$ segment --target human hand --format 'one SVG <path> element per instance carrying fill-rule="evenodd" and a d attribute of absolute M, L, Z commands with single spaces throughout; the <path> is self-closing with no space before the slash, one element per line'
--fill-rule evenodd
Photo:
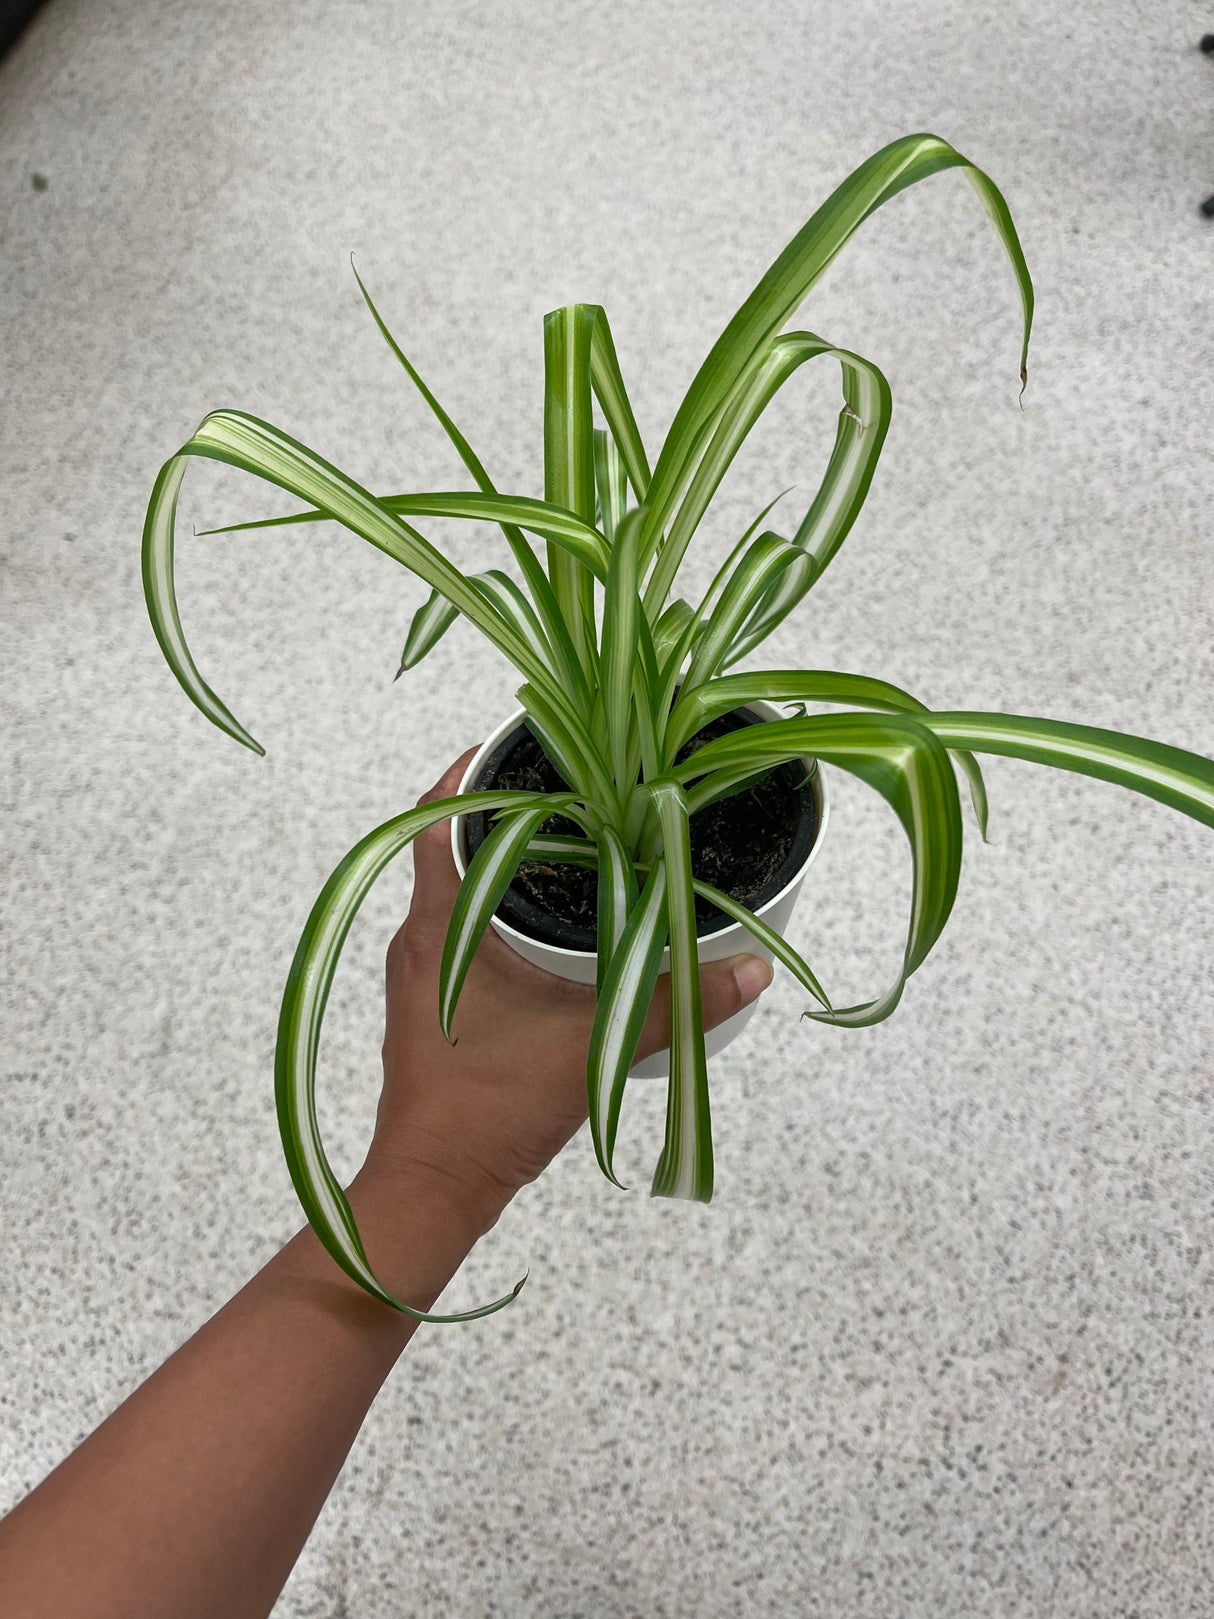
<path fill-rule="evenodd" d="M 384 1081 L 368 1168 L 428 1185 L 439 1198 L 455 1197 L 469 1209 L 478 1234 L 490 1228 L 516 1192 L 539 1175 L 587 1118 L 586 1058 L 597 998 L 593 986 L 566 981 L 525 961 L 489 927 L 465 980 L 448 1045 L 438 1025 L 438 966 L 459 881 L 451 851 L 449 822 L 439 822 L 414 841 L 415 880 L 410 912 L 388 949 Z M 760 956 L 740 955 L 700 968 L 704 1028 L 709 1030 L 754 1000 L 771 981 L 772 969 Z M 669 1044 L 669 977 L 660 979 L 638 1046 L 637 1061 Z M 455 795 L 474 750 L 469 750 L 419 802 Z"/>

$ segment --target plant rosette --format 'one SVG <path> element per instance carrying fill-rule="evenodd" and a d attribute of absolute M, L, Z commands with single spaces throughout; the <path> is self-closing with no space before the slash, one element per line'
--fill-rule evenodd
<path fill-rule="evenodd" d="M 597 913 L 597 876 L 586 870 L 586 891 L 565 904 L 565 914 L 553 911 L 549 891 L 558 885 L 549 879 L 579 868 L 540 866 L 541 879 L 531 878 L 527 895 L 519 892 L 521 868 L 489 922 L 497 934 L 519 954 L 538 967 L 575 982 L 594 985 L 598 974 L 597 930 L 591 920 Z M 783 858 L 776 852 L 767 864 L 773 869 L 716 885 L 783 938 L 810 866 L 821 846 L 830 810 L 825 775 L 815 759 L 804 758 L 790 767 L 802 780 L 777 783 L 777 792 L 790 811 Z M 697 956 L 701 963 L 723 960 L 744 951 L 774 962 L 774 951 L 706 901 L 699 902 L 697 921 Z M 525 710 L 517 710 L 486 739 L 470 763 L 460 783 L 459 794 L 502 786 L 499 756 L 518 756 L 518 737 L 527 738 Z M 490 818 L 483 813 L 451 818 L 451 843 L 458 876 L 463 880 L 475 849 L 484 841 L 485 826 L 473 826 Z M 705 1057 L 718 1056 L 741 1034 L 760 1004 L 752 1002 L 705 1034 Z M 671 1057 L 668 1047 L 631 1066 L 628 1077 L 668 1078 Z M 783 719 L 783 713 L 769 703 L 747 704 L 744 712 L 766 721 Z M 744 853 L 754 855 L 755 828 L 746 824 L 751 818 L 738 817 L 749 846 Z M 736 848 L 729 848 L 722 863 L 729 870 L 741 863 Z M 688 824 L 694 868 L 696 864 L 697 829 L 695 818 Z M 667 946 L 660 957 L 659 972 L 670 972 L 670 952 Z M 768 853 L 770 839 L 759 844 L 759 852 Z M 586 918 L 580 927 L 569 913 Z"/>
<path fill-rule="evenodd" d="M 603 308 L 571 303 L 544 318 L 543 498 L 504 493 L 389 331 L 360 277 L 357 284 L 380 333 L 454 448 L 475 488 L 378 495 L 272 424 L 233 409 L 213 411 L 157 475 L 143 531 L 143 588 L 153 628 L 172 671 L 195 705 L 221 730 L 258 754 L 264 751 L 202 677 L 184 637 L 174 584 L 175 515 L 185 470 L 197 456 L 231 465 L 298 497 L 305 509 L 208 533 L 336 521 L 430 586 L 408 629 L 398 675 L 432 652 L 458 617 L 466 618 L 523 677 L 517 695 L 544 770 L 517 785 L 476 788 L 405 811 L 367 834 L 340 862 L 314 904 L 286 980 L 275 1057 L 276 1111 L 287 1164 L 306 1216 L 335 1261 L 377 1299 L 424 1320 L 466 1320 L 508 1306 L 515 1293 L 461 1316 L 428 1316 L 395 1299 L 370 1269 L 350 1206 L 323 1151 L 315 1100 L 317 1052 L 331 983 L 349 929 L 376 877 L 427 827 L 458 816 L 455 850 L 462 877 L 443 950 L 436 1015 L 448 1039 L 465 975 L 488 926 L 526 953 L 532 942 L 511 920 L 511 905 L 541 867 L 575 903 L 568 919 L 583 935 L 563 945 L 598 990 L 586 1072 L 591 1144 L 608 1180 L 626 1083 L 659 972 L 669 971 L 671 1016 L 665 1141 L 654 1172 L 651 1195 L 710 1201 L 714 1175 L 706 1041 L 699 999 L 699 961 L 742 944 L 774 957 L 808 993 L 807 1019 L 856 1030 L 888 1018 L 945 929 L 958 887 L 962 849 L 961 777 L 985 838 L 988 800 L 976 753 L 1006 755 L 1120 784 L 1214 827 L 1214 762 L 1169 744 L 1050 718 L 937 710 L 880 677 L 823 669 L 734 670 L 795 611 L 838 554 L 864 503 L 892 418 L 890 385 L 876 364 L 809 331 L 784 328 L 865 219 L 912 184 L 952 168 L 967 177 L 993 224 L 1015 278 L 1023 317 L 1018 373 L 1023 396 L 1034 301 L 1032 282 L 1006 201 L 991 179 L 937 135 L 915 133 L 893 141 L 850 174 L 780 252 L 709 349 L 650 463 Z M 851 773 L 886 802 L 904 830 L 912 855 L 910 911 L 901 967 L 893 982 L 867 1001 L 837 1008 L 783 930 L 805 860 L 795 860 L 771 894 L 742 886 L 749 905 L 707 880 L 696 842 L 704 815 L 771 786 L 783 771 L 808 769 L 819 816 L 807 857 L 822 837 L 821 765 Z M 817 360 L 838 371 L 843 398 L 826 472 L 790 536 L 766 525 L 779 494 L 737 539 L 697 601 L 674 594 L 682 562 L 736 454 L 784 385 Z M 430 517 L 498 526 L 508 567 L 463 574 L 414 524 Z M 763 854 L 770 836 L 735 839 Z M 567 954 L 541 964 L 573 973 Z M 488 816 L 475 849 L 468 828 Z"/>

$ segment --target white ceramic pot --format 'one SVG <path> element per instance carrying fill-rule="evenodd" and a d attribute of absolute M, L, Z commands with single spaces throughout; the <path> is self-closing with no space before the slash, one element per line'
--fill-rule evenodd
<path fill-rule="evenodd" d="M 551 945 L 525 934 L 494 914 L 490 922 L 496 932 L 524 958 L 543 969 L 574 982 L 596 983 L 596 953 Z M 828 815 L 828 800 L 823 772 L 814 760 L 806 759 L 817 810 L 815 838 L 805 860 L 791 880 L 755 913 L 783 936 L 806 874 L 822 842 Z M 742 953 L 754 953 L 771 960 L 771 954 L 741 924 L 731 923 L 698 938 L 698 951 L 701 962 L 720 960 Z M 509 733 L 526 718 L 521 708 L 497 727 L 474 756 L 460 784 L 459 793 L 469 791 L 487 757 Z M 705 1035 L 706 1052 L 710 1057 L 724 1050 L 741 1032 L 757 1007 L 755 1001 Z M 461 880 L 469 862 L 464 816 L 452 820 L 452 847 L 456 866 Z M 639 1077 L 665 1077 L 668 1073 L 668 1049 L 661 1050 L 636 1065 L 630 1072 Z M 757 701 L 745 706 L 767 721 L 786 717 L 770 704 Z M 669 972 L 669 950 L 663 953 L 661 972 Z"/>

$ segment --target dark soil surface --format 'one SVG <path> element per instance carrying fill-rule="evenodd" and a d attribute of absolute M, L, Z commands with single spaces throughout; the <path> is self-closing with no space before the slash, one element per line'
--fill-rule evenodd
<path fill-rule="evenodd" d="M 751 788 L 693 814 L 689 829 L 694 876 L 755 910 L 787 885 L 816 836 L 816 806 L 803 765 L 790 760 Z M 597 873 L 569 863 L 523 862 L 496 913 L 521 931 L 569 949 L 594 949 L 597 931 Z M 567 785 L 529 731 L 522 725 L 498 752 L 499 763 L 473 785 L 479 790 L 503 788 L 543 792 L 568 791 Z M 748 711 L 740 710 L 710 722 L 678 753 L 681 762 L 706 742 L 754 722 Z M 696 897 L 697 933 L 703 936 L 730 921 L 717 908 Z M 540 828 L 544 832 L 584 836 L 581 827 L 557 814 Z M 484 814 L 469 817 L 469 847 L 473 853 L 487 833 Z"/>

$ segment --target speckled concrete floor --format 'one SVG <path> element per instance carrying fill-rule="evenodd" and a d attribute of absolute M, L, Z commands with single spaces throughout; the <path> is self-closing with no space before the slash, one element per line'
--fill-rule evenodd
<path fill-rule="evenodd" d="M 1213 228 L 1195 210 L 1214 183 L 1214 67 L 1194 49 L 1210 12 L 1179 0 L 1075 9 L 1034 3 L 588 4 L 52 0 L 0 73 L 5 1062 L 0 1101 L 0 1506 L 12 1502 L 270 1254 L 298 1220 L 271 1115 L 271 1054 L 279 991 L 298 930 L 323 876 L 360 833 L 414 798 L 511 703 L 512 675 L 467 632 L 398 686 L 389 681 L 418 585 L 339 531 L 182 543 L 182 609 L 204 670 L 271 750 L 258 762 L 193 712 L 160 661 L 139 599 L 137 535 L 155 468 L 214 405 L 267 415 L 376 487 L 450 485 L 459 471 L 378 342 L 347 271 L 349 252 L 504 486 L 539 492 L 542 312 L 577 296 L 604 302 L 651 441 L 728 313 L 785 240 L 848 169 L 899 132 L 936 129 L 1006 188 L 1039 289 L 1028 408 L 1016 408 L 1017 301 L 993 234 L 963 179 L 948 174 L 896 200 L 830 270 L 804 321 L 887 369 L 898 408 L 877 485 L 843 556 L 764 661 L 879 672 L 936 704 L 1072 716 L 1214 752 Z M 714 1073 L 719 1195 L 708 1209 L 610 1189 L 583 1135 L 499 1225 L 446 1295 L 454 1308 L 532 1268 L 520 1305 L 477 1326 L 422 1330 L 379 1401 L 278 1609 L 281 1615 L 903 1616 L 1204 1616 L 1214 1603 L 1212 1216 L 1214 840 L 1191 822 L 1114 788 L 992 761 L 993 843 L 971 846 L 953 924 L 890 1024 L 851 1035 L 803 1026 L 787 980 Z M 794 931 L 840 997 L 880 985 L 898 956 L 908 862 L 896 827 L 848 779 Z M 380 953 L 408 898 L 403 869 L 369 903 L 338 985 L 324 1061 L 325 1120 L 337 1163 L 354 1168 L 375 1101 Z M 819 376 L 779 409 L 725 486 L 695 578 L 764 499 L 824 466 L 837 391 Z M 277 509 L 241 476 L 199 466 L 182 503 L 187 528 Z M 659 1143 L 661 1086 L 632 1098 L 620 1158 L 642 1189 Z M 457 560 L 497 554 L 489 533 L 449 537 Z"/>

